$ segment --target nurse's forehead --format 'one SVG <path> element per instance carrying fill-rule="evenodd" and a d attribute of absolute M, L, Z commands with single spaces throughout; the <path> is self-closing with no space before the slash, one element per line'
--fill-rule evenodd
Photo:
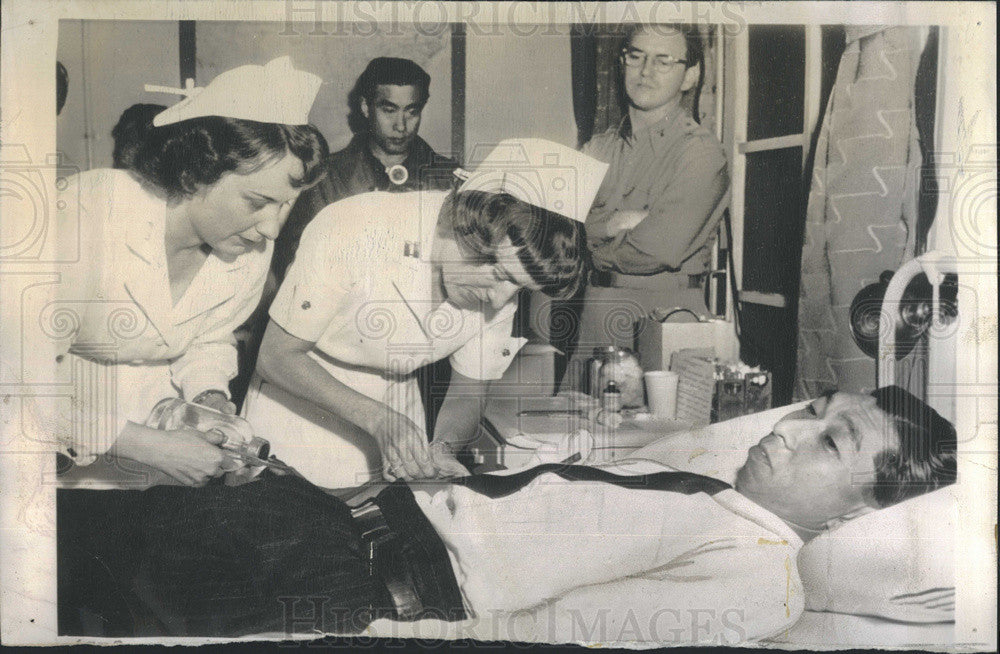
<path fill-rule="evenodd" d="M 301 177 L 304 171 L 304 166 L 298 158 L 289 154 L 284 155 L 266 163 L 260 168 L 246 175 L 234 174 L 230 176 L 229 182 L 240 189 L 277 199 L 286 196 L 295 190 L 292 185 L 292 179 Z"/>

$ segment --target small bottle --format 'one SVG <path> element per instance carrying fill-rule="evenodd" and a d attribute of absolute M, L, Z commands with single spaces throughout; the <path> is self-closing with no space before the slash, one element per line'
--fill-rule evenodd
<path fill-rule="evenodd" d="M 643 371 L 636 353 L 626 348 L 615 348 L 605 359 L 599 370 L 598 379 L 598 388 L 606 388 L 607 384 L 613 381 L 621 395 L 623 407 L 634 407 L 641 406 L 644 400 Z"/>
<path fill-rule="evenodd" d="M 606 386 L 602 394 L 602 409 L 607 412 L 614 413 L 620 412 L 622 408 L 622 395 L 616 383 L 612 380 Z"/>
<path fill-rule="evenodd" d="M 241 456 L 248 455 L 263 460 L 268 459 L 270 446 L 268 441 L 255 436 L 249 423 L 240 417 L 223 413 L 202 405 L 187 402 L 179 398 L 165 398 L 155 405 L 146 422 L 146 426 L 162 430 L 172 430 L 186 427 L 203 433 L 214 432 L 222 434 L 226 440 L 218 447 Z"/>
<path fill-rule="evenodd" d="M 602 346 L 593 348 L 593 355 L 588 361 L 588 384 L 589 395 L 596 400 L 600 400 L 601 391 L 603 387 L 601 385 L 600 372 L 603 365 L 608 358 L 615 353 L 616 349 L 614 346 Z"/>

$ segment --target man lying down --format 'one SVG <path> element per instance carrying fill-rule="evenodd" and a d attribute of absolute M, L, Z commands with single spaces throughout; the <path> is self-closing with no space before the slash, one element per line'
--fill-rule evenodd
<path fill-rule="evenodd" d="M 620 633 L 641 641 L 730 643 L 768 637 L 793 625 L 804 606 L 794 558 L 805 541 L 849 519 L 955 481 L 956 434 L 952 425 L 915 397 L 895 386 L 864 395 L 834 392 L 783 418 L 750 451 L 733 488 L 719 480 L 678 470 L 630 477 L 581 466 L 545 465 L 509 476 L 481 475 L 430 484 L 395 482 L 353 512 L 345 503 L 296 476 L 270 473 L 245 486 L 157 487 L 144 491 L 61 491 L 59 512 L 84 511 L 93 531 L 112 525 L 134 540 L 135 558 L 112 573 L 142 601 L 157 630 L 172 635 L 236 635 L 260 633 L 356 633 L 376 618 L 461 620 L 470 616 L 508 630 L 492 637 L 556 642 L 607 638 Z M 119 503 L 113 499 L 120 493 L 142 493 L 141 503 Z M 132 506 L 128 515 L 116 515 L 114 506 Z M 83 550 L 91 534 L 72 541 Z"/>

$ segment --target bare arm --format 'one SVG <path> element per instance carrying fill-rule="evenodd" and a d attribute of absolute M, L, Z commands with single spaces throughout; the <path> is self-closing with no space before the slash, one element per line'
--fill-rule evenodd
<path fill-rule="evenodd" d="M 432 446 L 432 452 L 439 467 L 446 467 L 452 475 L 464 475 L 469 473 L 455 458 L 456 454 L 463 451 L 474 440 L 482 417 L 486 393 L 489 388 L 490 381 L 473 379 L 453 370 L 449 388 L 437 418 Z"/>
<path fill-rule="evenodd" d="M 486 393 L 489 388 L 489 381 L 471 379 L 453 370 L 448 391 L 437 418 L 435 427 L 434 442 L 446 442 L 457 452 L 469 444 L 474 439 L 482 416 Z"/>
<path fill-rule="evenodd" d="M 258 362 L 258 370 L 266 379 L 289 392 L 347 420 L 370 434 L 374 437 L 389 469 L 395 477 L 410 479 L 436 477 L 437 469 L 432 462 L 424 433 L 407 418 L 384 404 L 350 388 L 332 376 L 308 354 L 316 343 L 294 337 L 271 319 L 263 337 Z"/>

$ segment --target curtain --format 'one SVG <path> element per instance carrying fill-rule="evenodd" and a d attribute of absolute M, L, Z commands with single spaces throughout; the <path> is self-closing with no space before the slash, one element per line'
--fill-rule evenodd
<path fill-rule="evenodd" d="M 571 57 L 574 117 L 577 127 L 579 148 L 594 136 L 619 123 L 623 115 L 624 101 L 619 83 L 618 70 L 618 57 L 622 39 L 621 28 L 608 25 L 573 25 L 571 32 Z"/>
<path fill-rule="evenodd" d="M 851 337 L 848 312 L 851 301 L 862 287 L 876 281 L 883 270 L 894 270 L 915 254 L 918 232 L 919 173 L 922 161 L 916 119 L 914 86 L 922 49 L 920 28 L 898 27 L 847 27 L 845 46 L 817 144 L 807 209 L 800 284 L 797 368 L 795 394 L 798 399 L 811 398 L 831 388 L 864 393 L 876 386 L 876 363 L 858 348 Z M 910 385 L 920 385 L 923 367 L 916 364 Z M 921 357 L 920 347 L 911 357 Z"/>

